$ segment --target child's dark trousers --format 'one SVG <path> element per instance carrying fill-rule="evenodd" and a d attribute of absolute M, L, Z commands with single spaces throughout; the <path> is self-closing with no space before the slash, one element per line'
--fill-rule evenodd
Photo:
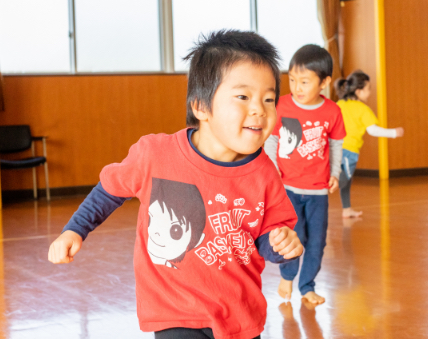
<path fill-rule="evenodd" d="M 314 291 L 315 284 L 314 280 L 320 269 L 325 245 L 326 247 L 326 238 L 328 222 L 328 195 L 308 195 L 296 194 L 289 190 L 286 190 L 289 198 L 295 209 L 298 219 L 298 221 L 294 229 L 305 249 L 299 281 L 299 289 L 302 295 L 310 291 Z M 287 263 L 280 265 L 281 276 L 285 279 L 291 281 L 296 277 L 299 269 L 300 258 Z"/>

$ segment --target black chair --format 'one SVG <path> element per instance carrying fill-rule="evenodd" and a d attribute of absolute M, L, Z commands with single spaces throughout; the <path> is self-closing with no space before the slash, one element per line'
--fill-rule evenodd
<path fill-rule="evenodd" d="M 43 136 L 37 137 L 32 137 L 29 125 L 10 125 L 8 126 L 0 126 L 0 153 L 15 153 L 24 151 L 31 148 L 32 156 L 27 158 L 12 160 L 0 159 L 1 170 L 33 168 L 33 193 L 35 200 L 37 197 L 37 188 L 36 167 L 44 164 L 46 187 L 46 197 L 49 202 L 50 198 L 47 157 L 46 148 L 46 141 L 47 137 Z M 43 156 L 41 157 L 35 155 L 35 148 L 34 141 L 42 141 L 43 145 Z"/>

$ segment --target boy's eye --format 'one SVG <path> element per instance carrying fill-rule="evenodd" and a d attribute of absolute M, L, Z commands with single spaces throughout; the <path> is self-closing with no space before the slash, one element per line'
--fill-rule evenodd
<path fill-rule="evenodd" d="M 183 234 L 183 230 L 180 225 L 174 224 L 170 229 L 170 235 L 172 239 L 176 240 L 180 240 L 182 238 Z"/>
<path fill-rule="evenodd" d="M 237 98 L 242 100 L 246 100 L 249 98 L 247 96 L 243 95 L 238 95 Z"/>
<path fill-rule="evenodd" d="M 267 101 L 265 102 L 269 102 L 270 103 L 276 101 L 274 99 L 270 98 L 265 100 Z"/>

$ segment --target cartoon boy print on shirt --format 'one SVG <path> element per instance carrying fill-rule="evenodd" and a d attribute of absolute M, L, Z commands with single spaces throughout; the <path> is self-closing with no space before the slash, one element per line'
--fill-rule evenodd
<path fill-rule="evenodd" d="M 206 213 L 204 203 L 199 190 L 195 185 L 178 182 L 164 179 L 152 178 L 152 187 L 150 199 L 149 213 L 148 242 L 147 246 L 150 257 L 154 264 L 163 265 L 174 268 L 178 268 L 173 264 L 181 262 L 184 258 L 186 253 L 199 245 L 203 240 L 205 236 L 204 231 L 206 219 Z"/>
<path fill-rule="evenodd" d="M 278 157 L 289 159 L 288 155 L 292 153 L 294 149 L 300 146 L 302 142 L 302 127 L 298 119 L 281 117 L 282 126 L 279 130 L 280 137 L 279 142 Z"/>

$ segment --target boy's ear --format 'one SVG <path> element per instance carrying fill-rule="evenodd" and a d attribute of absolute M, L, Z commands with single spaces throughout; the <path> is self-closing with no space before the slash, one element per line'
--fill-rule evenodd
<path fill-rule="evenodd" d="M 322 81 L 320 86 L 322 90 L 323 90 L 330 85 L 330 84 L 332 80 L 333 79 L 329 76 L 327 77 Z"/>
<path fill-rule="evenodd" d="M 199 104 L 196 100 L 191 103 L 191 107 L 194 115 L 199 121 L 206 121 L 208 118 L 208 114 L 209 114 L 204 106 L 200 102 Z"/>

